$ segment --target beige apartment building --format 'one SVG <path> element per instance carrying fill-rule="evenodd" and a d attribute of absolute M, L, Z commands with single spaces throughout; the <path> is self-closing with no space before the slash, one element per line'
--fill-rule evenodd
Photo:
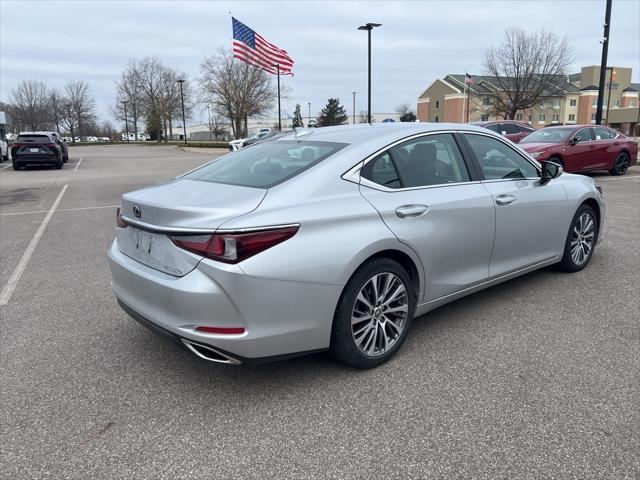
<path fill-rule="evenodd" d="M 437 79 L 419 96 L 417 104 L 417 117 L 419 121 L 462 123 L 466 121 L 467 115 L 470 122 L 503 119 L 491 115 L 491 97 L 499 94 L 500 90 L 491 76 L 473 76 L 473 82 L 465 86 L 465 75 L 450 74 L 441 79 Z M 541 100 L 540 104 L 530 110 L 518 111 L 514 120 L 523 121 L 536 128 L 550 125 L 595 123 L 600 71 L 600 66 L 589 66 L 582 68 L 580 73 L 559 77 Z M 607 69 L 603 113 L 603 122 L 627 135 L 640 135 L 639 114 L 639 96 L 640 84 L 631 82 L 632 68 L 615 67 Z"/>

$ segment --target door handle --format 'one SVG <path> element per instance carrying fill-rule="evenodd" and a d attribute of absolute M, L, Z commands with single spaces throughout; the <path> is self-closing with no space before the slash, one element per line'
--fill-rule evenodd
<path fill-rule="evenodd" d="M 412 217 L 417 217 L 427 213 L 428 209 L 427 205 L 415 204 L 408 205 L 404 205 L 399 207 L 395 210 L 397 216 L 401 218 Z"/>
<path fill-rule="evenodd" d="M 511 204 L 516 201 L 516 196 L 508 195 L 504 194 L 506 195 L 501 195 L 497 196 L 495 200 L 497 204 L 502 206 Z"/>
<path fill-rule="evenodd" d="M 589 148 L 592 149 L 596 148 L 596 146 L 594 145 L 590 145 Z"/>

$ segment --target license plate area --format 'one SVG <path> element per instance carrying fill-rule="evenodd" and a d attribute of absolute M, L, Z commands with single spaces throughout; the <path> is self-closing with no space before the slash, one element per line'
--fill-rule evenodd
<path fill-rule="evenodd" d="M 38 153 L 40 152 L 40 148 L 36 148 L 38 147 L 34 148 L 29 148 L 29 151 L 32 153 Z"/>

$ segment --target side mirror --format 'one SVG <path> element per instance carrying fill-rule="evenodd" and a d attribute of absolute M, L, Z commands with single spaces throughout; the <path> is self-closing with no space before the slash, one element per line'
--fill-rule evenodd
<path fill-rule="evenodd" d="M 547 161 L 546 162 L 542 162 L 542 166 L 540 184 L 543 185 L 556 178 L 560 176 L 563 172 L 562 166 L 556 163 Z"/>
<path fill-rule="evenodd" d="M 573 146 L 580 142 L 580 138 L 579 136 L 575 136 L 569 141 L 569 145 Z"/>

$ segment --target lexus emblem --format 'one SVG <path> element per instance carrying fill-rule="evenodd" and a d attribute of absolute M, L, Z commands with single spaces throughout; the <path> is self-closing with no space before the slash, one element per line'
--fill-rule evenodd
<path fill-rule="evenodd" d="M 136 205 L 134 205 L 133 208 L 133 212 L 135 217 L 139 219 L 141 218 L 142 214 L 140 207 L 139 207 Z"/>

